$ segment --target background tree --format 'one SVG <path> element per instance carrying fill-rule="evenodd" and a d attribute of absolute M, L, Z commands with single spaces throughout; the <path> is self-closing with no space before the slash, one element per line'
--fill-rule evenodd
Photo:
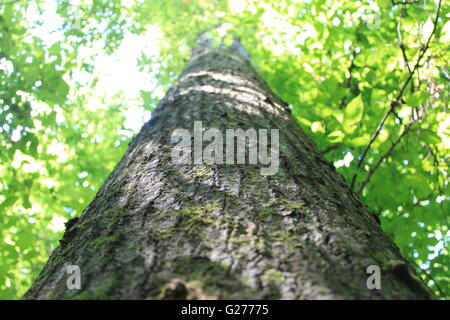
<path fill-rule="evenodd" d="M 62 235 L 62 222 L 81 213 L 125 151 L 132 134 L 124 125 L 126 110 L 152 110 L 183 68 L 197 35 L 205 30 L 211 30 L 215 39 L 229 44 L 233 37 L 239 37 L 258 72 L 275 92 L 290 105 L 294 118 L 361 197 L 371 210 L 380 214 L 383 229 L 391 235 L 405 256 L 414 262 L 425 280 L 441 298 L 448 295 L 448 163 L 448 41 L 449 37 L 448 4 L 437 1 L 421 1 L 410 4 L 397 4 L 384 0 L 373 2 L 316 1 L 309 3 L 290 1 L 264 1 L 214 2 L 180 1 L 109 2 L 81 1 L 75 6 L 68 1 L 3 1 L 0 7 L 0 140 L 1 146 L 0 161 L 0 297 L 16 298 L 25 291 Z M 154 81 L 135 104 L 122 92 L 103 92 L 97 81 L 99 62 L 129 45 L 128 38 L 150 43 L 156 33 L 158 50 L 144 49 L 138 63 L 143 73 Z M 379 10 L 379 24 L 372 20 L 374 9 Z M 356 120 L 358 126 L 348 126 Z"/>

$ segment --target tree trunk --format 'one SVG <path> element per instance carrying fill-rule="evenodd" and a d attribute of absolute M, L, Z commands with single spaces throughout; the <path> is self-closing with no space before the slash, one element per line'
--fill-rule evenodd
<path fill-rule="evenodd" d="M 228 48 L 202 48 L 195 51 L 188 66 L 130 145 L 125 155 L 78 221 L 71 220 L 59 247 L 54 251 L 42 272 L 25 295 L 24 299 L 65 299 L 70 298 L 127 299 L 321 299 L 412 299 L 433 298 L 428 289 L 413 271 L 396 246 L 380 228 L 379 221 L 355 195 L 330 163 L 326 161 L 291 116 L 288 108 L 268 87 L 238 51 Z M 262 164 L 174 164 L 171 157 L 174 144 L 172 133 L 177 127 L 193 131 L 194 121 L 202 121 L 203 128 L 217 128 L 223 131 L 234 128 L 279 129 L 279 168 L 275 175 L 261 174 Z M 79 266 L 81 273 L 81 289 L 67 289 L 67 265 Z M 381 267 L 381 289 L 369 290 L 366 283 L 369 276 L 367 269 L 371 264 Z"/>

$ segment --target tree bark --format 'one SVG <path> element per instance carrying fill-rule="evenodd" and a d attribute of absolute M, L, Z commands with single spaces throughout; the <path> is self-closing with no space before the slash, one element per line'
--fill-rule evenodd
<path fill-rule="evenodd" d="M 229 48 L 201 48 L 196 50 L 184 71 L 130 145 L 125 155 L 78 221 L 71 221 L 59 246 L 53 253 L 39 276 L 23 298 L 28 299 L 336 299 L 424 299 L 433 298 L 429 290 L 411 268 L 396 246 L 380 228 L 379 221 L 358 198 L 293 119 L 285 103 L 278 98 L 237 51 Z M 174 143 L 170 137 L 175 128 L 186 128 L 192 132 L 194 121 L 202 121 L 204 128 L 218 128 L 223 131 L 232 128 L 279 129 L 280 165 L 276 175 L 260 175 L 261 165 L 199 164 L 188 165 L 172 164 L 171 153 Z M 368 290 L 366 283 L 369 275 L 366 270 L 371 264 L 381 267 L 381 289 Z M 66 283 L 69 276 L 66 271 L 67 265 L 78 265 L 81 271 L 81 289 L 68 289 Z"/>

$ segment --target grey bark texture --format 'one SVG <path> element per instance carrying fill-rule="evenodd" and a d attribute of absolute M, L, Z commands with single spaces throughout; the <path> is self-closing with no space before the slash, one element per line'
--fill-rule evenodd
<path fill-rule="evenodd" d="M 391 239 L 382 230 L 377 219 L 357 197 L 330 163 L 326 161 L 292 117 L 285 103 L 277 97 L 257 74 L 249 63 L 234 50 L 226 48 L 203 48 L 195 51 L 184 71 L 130 145 L 126 153 L 91 203 L 78 220 L 70 223 L 61 242 L 24 298 L 29 299 L 426 299 L 433 298 L 429 290 L 414 272 Z M 280 166 L 277 174 L 266 176 L 260 174 L 260 165 L 201 164 L 174 165 L 171 159 L 173 145 L 171 134 L 177 127 L 192 130 L 194 121 L 202 121 L 205 128 L 218 128 L 224 132 L 230 128 L 280 129 Z M 66 272 L 67 265 L 79 265 L 81 272 L 81 290 L 68 290 L 66 283 L 69 276 Z M 369 275 L 366 270 L 371 264 L 381 267 L 381 290 L 369 290 L 365 284 Z"/>

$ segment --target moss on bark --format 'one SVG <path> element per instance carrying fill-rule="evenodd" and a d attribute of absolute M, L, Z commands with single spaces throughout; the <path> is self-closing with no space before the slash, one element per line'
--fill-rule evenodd
<path fill-rule="evenodd" d="M 431 298 L 429 291 L 413 273 L 395 245 L 381 229 L 377 221 L 334 169 L 320 154 L 312 141 L 302 132 L 285 105 L 268 87 L 248 63 L 231 49 L 202 48 L 197 50 L 178 81 L 161 102 L 149 121 L 133 141 L 123 158 L 75 225 L 71 227 L 24 299 L 185 299 L 213 298 L 352 299 L 404 299 Z M 177 128 L 192 129 L 194 121 L 202 120 L 204 127 L 224 129 L 233 128 L 280 129 L 280 169 L 275 176 L 261 176 L 259 165 L 174 165 L 171 160 L 171 132 Z M 366 286 L 366 268 L 373 263 L 382 267 L 382 290 L 368 290 Z M 69 263 L 81 268 L 82 286 L 81 290 L 68 290 L 65 269 Z"/>

